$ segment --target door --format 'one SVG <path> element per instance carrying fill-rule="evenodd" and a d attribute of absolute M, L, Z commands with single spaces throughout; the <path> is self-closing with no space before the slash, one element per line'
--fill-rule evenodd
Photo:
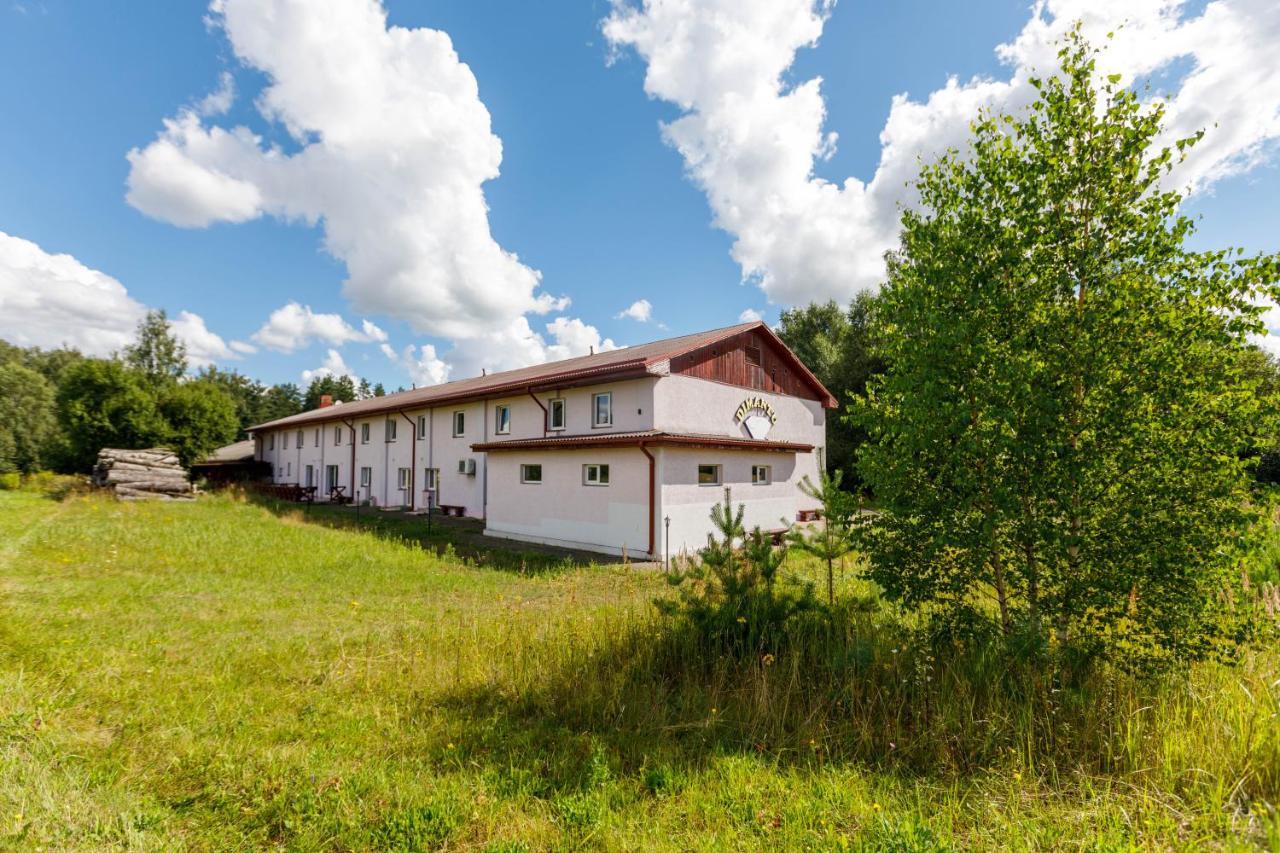
<path fill-rule="evenodd" d="M 315 486 L 314 477 L 314 469 L 313 465 L 309 464 L 305 466 L 305 486 L 309 488 Z"/>
<path fill-rule="evenodd" d="M 326 488 L 328 493 L 332 493 L 334 489 L 338 484 L 338 465 L 328 465 L 326 471 Z"/>

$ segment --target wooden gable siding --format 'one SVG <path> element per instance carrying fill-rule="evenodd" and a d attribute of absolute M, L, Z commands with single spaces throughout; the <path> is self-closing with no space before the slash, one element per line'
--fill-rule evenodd
<path fill-rule="evenodd" d="M 781 350 L 772 340 L 754 331 L 749 331 L 721 341 L 717 343 L 671 359 L 671 373 L 690 376 L 765 391 L 822 401 L 827 398 L 793 366 L 793 357 Z"/>

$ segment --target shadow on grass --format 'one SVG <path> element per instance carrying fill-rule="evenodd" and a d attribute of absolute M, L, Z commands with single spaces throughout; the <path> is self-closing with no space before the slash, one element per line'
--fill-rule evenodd
<path fill-rule="evenodd" d="M 524 574 L 543 574 L 573 570 L 614 561 L 604 555 L 593 555 L 560 549 L 532 547 L 483 535 L 483 523 L 473 519 L 415 516 L 400 512 L 387 512 L 374 508 L 288 502 L 245 491 L 244 498 L 280 517 L 286 517 L 337 530 L 365 532 L 394 542 L 413 543 L 442 556 L 453 556 L 466 565 Z"/>

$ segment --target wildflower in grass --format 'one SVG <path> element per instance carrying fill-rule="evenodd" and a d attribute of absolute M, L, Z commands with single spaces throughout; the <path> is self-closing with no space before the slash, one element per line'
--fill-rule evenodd
<path fill-rule="evenodd" d="M 775 661 L 774 655 L 770 653 L 766 653 L 762 658 L 762 662 L 764 666 L 768 667 L 773 665 Z"/>

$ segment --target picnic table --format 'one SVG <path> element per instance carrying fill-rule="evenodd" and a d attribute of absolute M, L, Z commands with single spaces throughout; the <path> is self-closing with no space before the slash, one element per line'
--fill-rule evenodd
<path fill-rule="evenodd" d="M 300 488 L 299 497 L 299 501 L 307 503 L 312 503 L 315 501 L 317 490 L 317 486 L 305 486 Z"/>
<path fill-rule="evenodd" d="M 339 485 L 335 485 L 331 488 L 329 502 L 337 504 L 345 504 L 350 502 L 351 498 L 345 495 L 345 487 Z"/>

